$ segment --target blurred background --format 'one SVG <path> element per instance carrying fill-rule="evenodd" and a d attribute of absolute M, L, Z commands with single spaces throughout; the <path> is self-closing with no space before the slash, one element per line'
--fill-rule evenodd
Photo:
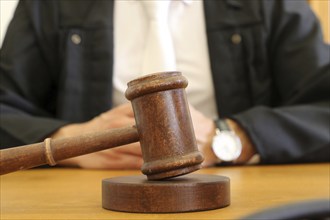
<path fill-rule="evenodd" d="M 330 34 L 329 30 L 330 22 L 329 23 L 330 0 L 308 0 L 308 1 L 320 20 L 323 28 L 324 37 L 326 42 L 330 43 Z M 2 45 L 3 39 L 9 23 L 13 15 L 13 14 L 18 2 L 18 0 L 0 0 L 0 48 Z M 285 0 L 288 1 L 305 1 L 303 0 Z"/>

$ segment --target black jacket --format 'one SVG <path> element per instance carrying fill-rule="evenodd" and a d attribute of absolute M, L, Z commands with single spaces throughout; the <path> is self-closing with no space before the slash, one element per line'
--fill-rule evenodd
<path fill-rule="evenodd" d="M 209 51 L 219 117 L 229 117 L 235 119 L 246 129 L 261 156 L 263 163 L 283 163 L 329 161 L 330 133 L 329 95 L 330 91 L 329 54 L 329 46 L 324 43 L 319 23 L 306 2 L 302 1 L 272 0 L 251 0 L 247 1 L 231 0 L 204 2 Z M 10 25 L 1 50 L 0 73 L 1 78 L 0 87 L 1 120 L 0 133 L 1 147 L 7 147 L 39 141 L 58 128 L 68 123 L 85 121 L 111 108 L 113 53 L 113 1 L 103 1 L 87 0 L 82 1 L 48 0 L 33 1 L 27 0 L 20 2 Z M 81 35 L 81 44 L 74 44 L 71 39 L 73 34 Z M 237 40 L 237 36 L 241 36 L 241 41 Z"/>

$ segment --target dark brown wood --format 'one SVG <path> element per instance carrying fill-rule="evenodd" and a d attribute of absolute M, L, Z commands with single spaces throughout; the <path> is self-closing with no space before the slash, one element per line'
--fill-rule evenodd
<path fill-rule="evenodd" d="M 53 158 L 57 161 L 81 155 L 103 150 L 135 142 L 139 140 L 139 136 L 136 127 L 127 127 L 123 128 L 114 129 L 83 135 L 82 136 L 51 140 L 50 144 Z M 28 169 L 34 167 L 46 164 L 49 162 L 46 154 L 45 142 L 44 142 L 18 147 L 6 149 L 0 151 L 0 175 L 20 170 Z"/>
<path fill-rule="evenodd" d="M 161 213 L 186 212 L 208 210 L 220 208 L 230 205 L 230 181 L 228 177 L 212 175 L 192 174 L 167 180 L 157 181 L 151 181 L 141 175 L 139 176 L 128 176 L 105 179 L 102 182 L 102 204 L 103 208 L 116 211 L 146 213 Z"/>
<path fill-rule="evenodd" d="M 180 72 L 164 72 L 149 75 L 139 78 L 128 83 L 128 88 L 126 92 L 127 99 L 131 100 L 134 112 L 141 143 L 144 162 L 142 167 L 142 171 L 150 180 L 167 178 L 185 174 L 199 169 L 203 159 L 202 154 L 198 151 L 185 91 L 184 90 L 188 83 L 186 79 L 182 76 Z"/>
<path fill-rule="evenodd" d="M 0 151 L 0 173 L 2 174 L 46 164 L 54 165 L 57 161 L 110 148 L 134 142 L 140 140 L 144 162 L 142 172 L 147 175 L 149 180 L 170 178 L 188 173 L 199 169 L 203 159 L 202 154 L 198 151 L 192 123 L 184 89 L 188 83 L 186 79 L 178 72 L 163 72 L 145 76 L 129 82 L 126 97 L 131 100 L 135 115 L 137 131 L 135 127 L 115 129 L 82 136 L 55 140 L 46 139 L 45 142 L 3 150 Z"/>

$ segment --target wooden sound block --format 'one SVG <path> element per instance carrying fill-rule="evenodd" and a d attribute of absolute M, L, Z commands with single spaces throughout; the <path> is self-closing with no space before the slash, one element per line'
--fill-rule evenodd
<path fill-rule="evenodd" d="M 207 210 L 221 208 L 230 205 L 230 179 L 227 177 L 214 175 L 192 174 L 187 175 L 167 180 L 155 181 L 146 180 L 148 179 L 144 176 L 127 176 L 104 179 L 102 182 L 102 202 L 103 208 L 116 211 L 143 213 L 161 213 L 184 212 Z"/>

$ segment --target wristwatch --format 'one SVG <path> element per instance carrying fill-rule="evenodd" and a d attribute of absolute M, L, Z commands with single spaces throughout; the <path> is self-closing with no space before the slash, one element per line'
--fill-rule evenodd
<path fill-rule="evenodd" d="M 225 119 L 220 119 L 215 121 L 216 129 L 216 133 L 214 137 L 213 136 L 212 149 L 213 151 L 220 161 L 228 162 L 232 162 L 238 158 L 241 154 L 242 150 L 242 146 L 241 142 L 239 138 L 230 128 Z"/>

